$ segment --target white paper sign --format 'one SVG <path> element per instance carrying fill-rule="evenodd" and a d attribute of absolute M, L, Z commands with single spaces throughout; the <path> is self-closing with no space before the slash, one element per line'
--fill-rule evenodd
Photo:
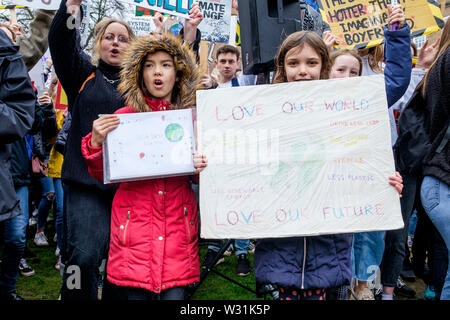
<path fill-rule="evenodd" d="M 110 183 L 122 181 L 128 181 L 188 174 L 192 174 L 195 170 L 193 166 L 193 155 L 195 144 L 193 126 L 192 109 L 126 114 L 117 114 L 121 121 L 119 126 L 108 134 L 103 146 L 104 176 L 104 183 Z"/>
<path fill-rule="evenodd" d="M 221 238 L 248 239 L 343 233 L 398 229 L 403 226 L 399 197 L 394 187 L 388 184 L 388 177 L 395 174 L 384 80 L 384 76 L 377 75 L 368 77 L 301 82 L 197 91 L 198 141 L 199 151 L 207 156 L 208 166 L 200 175 L 201 237 L 210 239 Z"/>
<path fill-rule="evenodd" d="M 132 28 L 134 32 L 137 37 L 145 36 L 147 35 L 156 29 L 155 25 L 154 24 L 153 19 L 134 17 L 130 17 L 125 20 L 128 25 Z"/>
<path fill-rule="evenodd" d="M 58 10 L 60 6 L 61 2 L 61 0 L 11 0 L 12 4 L 22 5 L 26 6 L 30 8 L 37 9 L 54 10 Z"/>
<path fill-rule="evenodd" d="M 224 43 L 228 43 L 230 36 L 231 20 L 232 0 L 198 0 L 200 10 L 202 11 L 204 18 L 198 27 L 201 32 L 201 36 L 202 40 L 206 41 Z"/>
<path fill-rule="evenodd" d="M 122 0 L 122 2 L 136 5 L 142 7 L 147 8 L 172 15 L 177 16 L 184 18 L 189 18 L 188 12 L 191 7 L 194 0 Z"/>

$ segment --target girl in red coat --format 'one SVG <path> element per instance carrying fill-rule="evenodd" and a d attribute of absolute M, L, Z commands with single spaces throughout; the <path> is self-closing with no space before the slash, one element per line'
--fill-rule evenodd
<path fill-rule="evenodd" d="M 183 299 L 185 286 L 199 281 L 198 230 L 197 203 L 192 189 L 190 176 L 181 176 L 120 183 L 113 201 L 111 220 L 110 244 L 107 267 L 108 293 L 111 299 L 127 300 L 168 299 Z M 127 106 L 115 112 L 117 114 L 191 108 L 195 103 L 195 92 L 200 83 L 200 79 L 195 55 L 186 42 L 182 44 L 181 40 L 170 35 L 163 35 L 155 37 L 150 36 L 142 38 L 130 44 L 123 61 L 119 89 L 124 95 Z M 119 126 L 119 118 L 114 115 L 106 115 L 94 121 L 92 132 L 82 139 L 82 151 L 88 165 L 90 174 L 103 182 L 102 145 L 107 133 Z M 194 165 L 198 174 L 206 165 L 206 158 L 194 152 Z"/>

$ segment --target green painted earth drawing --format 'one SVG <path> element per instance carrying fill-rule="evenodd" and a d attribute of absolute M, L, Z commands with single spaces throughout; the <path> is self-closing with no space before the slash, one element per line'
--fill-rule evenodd
<path fill-rule="evenodd" d="M 271 188 L 276 189 L 282 186 L 289 188 L 295 188 L 299 197 L 309 188 L 312 182 L 316 179 L 319 172 L 325 164 L 325 146 L 320 137 L 311 133 L 308 133 L 310 143 L 305 143 L 301 141 L 291 145 L 290 150 L 290 164 L 280 161 L 278 172 L 273 177 L 271 183 Z M 286 181 L 295 181 L 294 185 L 286 184 Z M 294 180 L 287 178 L 293 175 L 298 177 Z M 307 153 L 308 158 L 304 158 Z M 311 143 L 311 141 L 315 141 L 315 143 Z"/>
<path fill-rule="evenodd" d="M 167 126 L 165 130 L 165 134 L 167 139 L 172 142 L 177 142 L 181 141 L 184 135 L 184 131 L 182 127 L 179 124 L 173 123 Z"/>

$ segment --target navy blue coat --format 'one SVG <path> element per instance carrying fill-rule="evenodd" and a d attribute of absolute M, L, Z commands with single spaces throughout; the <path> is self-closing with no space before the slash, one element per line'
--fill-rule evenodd
<path fill-rule="evenodd" d="M 273 239 L 262 239 L 257 242 L 255 252 L 255 275 L 258 283 L 270 283 L 302 289 L 323 288 L 328 288 L 337 287 L 345 284 L 349 284 L 352 276 L 351 259 L 351 247 L 352 239 L 351 235 L 346 234 L 334 235 Z"/>
<path fill-rule="evenodd" d="M 352 244 L 352 236 L 348 233 L 338 235 L 327 235 L 307 237 L 272 239 L 262 239 L 257 242 L 255 253 L 255 274 L 257 281 L 262 284 L 275 284 L 302 289 L 314 289 L 331 288 L 349 284 L 352 277 L 351 248 Z M 390 31 L 385 28 L 385 57 L 386 67 L 384 71 L 388 106 L 393 105 L 404 93 L 409 85 L 412 66 L 410 47 L 410 27 L 406 24 L 400 30 Z"/>
<path fill-rule="evenodd" d="M 386 91 L 388 107 L 390 107 L 398 101 L 404 94 L 409 85 L 411 76 L 412 68 L 411 43 L 410 29 L 409 25 L 405 23 L 401 29 L 394 31 L 389 31 L 387 27 L 384 28 L 385 43 L 384 54 L 385 69 L 384 70 Z"/>
<path fill-rule="evenodd" d="M 22 56 L 18 51 L 18 47 L 13 44 L 4 31 L 0 31 L 0 221 L 15 217 L 21 213 L 19 205 L 19 200 L 16 195 L 10 170 L 11 143 L 20 139 L 31 129 L 34 119 L 34 111 L 35 98 L 33 90 Z"/>

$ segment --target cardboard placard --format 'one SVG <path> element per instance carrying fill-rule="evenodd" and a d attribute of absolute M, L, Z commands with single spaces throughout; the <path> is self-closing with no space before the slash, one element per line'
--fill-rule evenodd
<path fill-rule="evenodd" d="M 332 32 L 338 39 L 340 43 L 338 48 L 369 48 L 380 44 L 384 40 L 383 27 L 388 24 L 388 16 L 387 5 L 390 4 L 390 0 L 318 0 L 320 10 L 323 20 L 329 24 Z M 406 21 L 409 25 L 411 29 L 412 36 L 417 36 L 432 33 L 441 29 L 444 24 L 441 12 L 437 4 L 426 0 L 398 0 L 404 10 Z"/>
<path fill-rule="evenodd" d="M 398 192 L 388 182 L 388 177 L 395 175 L 395 171 L 390 134 L 390 127 L 383 74 L 367 77 L 299 82 L 197 91 L 197 134 L 199 152 L 207 156 L 208 166 L 200 175 L 200 193 L 201 237 L 207 239 L 239 239 L 302 236 L 398 229 L 403 226 Z"/>
<path fill-rule="evenodd" d="M 124 181 L 131 181 L 180 175 L 192 174 L 195 170 L 193 166 L 193 154 L 195 147 L 195 141 L 193 125 L 193 109 L 188 109 L 153 112 L 144 112 L 128 114 L 117 114 L 121 121 L 119 126 L 108 134 L 103 145 L 104 184 Z"/>

